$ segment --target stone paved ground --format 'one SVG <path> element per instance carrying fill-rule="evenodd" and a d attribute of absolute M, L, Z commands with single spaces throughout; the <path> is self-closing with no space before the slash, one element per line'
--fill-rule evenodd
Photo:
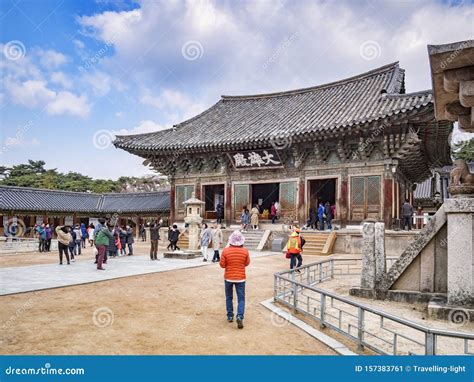
<path fill-rule="evenodd" d="M 145 247 L 141 250 L 137 249 L 137 255 L 112 258 L 104 265 L 106 271 L 99 271 L 93 263 L 93 257 L 90 251 L 84 255 L 76 256 L 77 261 L 67 265 L 65 259 L 62 266 L 56 263 L 23 266 L 19 267 L 8 267 L 0 268 L 0 295 L 4 295 L 80 284 L 108 280 L 123 277 L 162 272 L 179 269 L 212 265 L 210 262 L 204 263 L 201 258 L 187 260 L 173 259 L 165 259 L 160 256 L 160 261 L 151 261 L 148 255 L 138 255 L 145 252 Z M 259 257 L 271 254 L 269 252 L 251 252 L 251 257 Z M 40 256 L 55 257 L 56 254 L 36 254 Z"/>

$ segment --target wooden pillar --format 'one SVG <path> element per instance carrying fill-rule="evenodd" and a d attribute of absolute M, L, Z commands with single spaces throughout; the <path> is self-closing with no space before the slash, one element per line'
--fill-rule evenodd
<path fill-rule="evenodd" d="M 300 178 L 298 184 L 298 199 L 297 212 L 296 210 L 297 215 L 296 217 L 299 223 L 303 225 L 305 225 L 306 221 L 305 217 L 306 213 L 305 198 L 305 183 L 304 178 Z"/>
<path fill-rule="evenodd" d="M 230 180 L 226 182 L 225 193 L 225 202 L 224 200 L 225 206 L 225 212 L 224 210 L 225 217 L 224 215 L 226 227 L 230 226 L 233 220 L 232 213 L 232 202 L 233 204 L 232 197 L 232 184 Z"/>
<path fill-rule="evenodd" d="M 346 227 L 348 220 L 349 216 L 348 201 L 348 179 L 349 178 L 345 177 L 341 179 L 341 194 L 339 198 L 339 211 L 336 210 L 336 215 L 339 214 L 339 218 L 341 223 L 341 227 Z"/>
<path fill-rule="evenodd" d="M 175 219 L 175 199 L 176 195 L 175 190 L 175 186 L 174 181 L 171 182 L 170 193 L 170 219 L 169 223 L 170 225 L 174 223 Z"/>
<path fill-rule="evenodd" d="M 393 200 L 393 196 L 392 192 L 393 186 L 393 179 L 389 178 L 384 178 L 384 195 L 383 216 L 383 220 L 387 228 L 390 229 L 392 225 L 392 215 L 393 205 L 392 207 Z"/>
<path fill-rule="evenodd" d="M 195 185 L 195 194 L 196 198 L 202 200 L 201 195 L 201 184 L 199 180 L 200 179 L 198 179 Z M 202 215 L 204 215 L 203 213 Z"/>

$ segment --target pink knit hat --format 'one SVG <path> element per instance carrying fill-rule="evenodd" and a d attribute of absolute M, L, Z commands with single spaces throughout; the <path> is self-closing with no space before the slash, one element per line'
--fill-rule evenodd
<path fill-rule="evenodd" d="M 243 235 L 239 230 L 235 230 L 230 236 L 228 241 L 230 245 L 235 246 L 241 246 L 243 245 L 245 241 L 245 237 Z"/>

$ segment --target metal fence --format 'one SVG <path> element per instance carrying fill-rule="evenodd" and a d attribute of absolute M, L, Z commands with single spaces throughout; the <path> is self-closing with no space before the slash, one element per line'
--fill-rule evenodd
<path fill-rule="evenodd" d="M 39 244 L 39 240 L 36 238 L 25 238 L 8 237 L 4 238 L 0 238 L 0 253 L 5 254 L 24 253 L 29 252 L 33 252 L 38 251 Z M 55 239 L 51 241 L 51 250 L 57 250 L 57 240 Z"/>
<path fill-rule="evenodd" d="M 296 270 L 290 270 L 276 273 L 274 279 L 274 300 L 319 322 L 321 326 L 330 328 L 356 342 L 361 349 L 365 347 L 379 354 L 408 355 L 428 355 L 453 354 L 474 355 L 474 334 L 469 333 L 434 329 L 363 304 L 349 298 L 330 291 L 315 287 L 315 285 L 339 276 L 358 275 L 361 271 L 361 259 L 330 259 L 306 265 Z"/>

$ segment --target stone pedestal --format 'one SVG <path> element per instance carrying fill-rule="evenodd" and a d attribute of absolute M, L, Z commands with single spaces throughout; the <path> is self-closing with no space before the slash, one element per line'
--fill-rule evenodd
<path fill-rule="evenodd" d="M 361 288 L 374 289 L 375 285 L 376 270 L 375 261 L 375 223 L 366 222 L 363 225 L 362 233 L 363 231 L 363 252 L 362 265 L 361 284 Z"/>
<path fill-rule="evenodd" d="M 460 197 L 453 199 L 447 199 L 443 205 L 447 214 L 447 250 L 448 264 L 447 268 L 448 290 L 448 305 L 470 307 L 474 306 L 474 202 L 474 198 Z"/>

